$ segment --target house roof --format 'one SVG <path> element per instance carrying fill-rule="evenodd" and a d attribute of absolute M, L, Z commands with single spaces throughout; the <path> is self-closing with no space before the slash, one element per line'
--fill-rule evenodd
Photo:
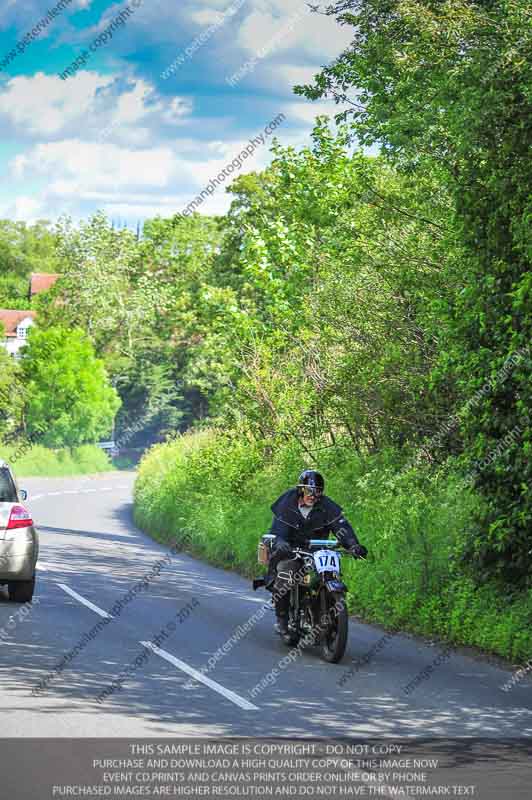
<path fill-rule="evenodd" d="M 30 291 L 29 289 L 30 298 L 33 296 L 49 289 L 53 286 L 60 276 L 60 274 L 32 273 L 30 277 Z"/>
<path fill-rule="evenodd" d="M 32 311 L 18 310 L 0 309 L 0 322 L 3 323 L 5 330 L 5 335 L 8 337 L 16 337 L 16 329 L 20 322 L 27 318 L 35 319 L 36 312 Z"/>

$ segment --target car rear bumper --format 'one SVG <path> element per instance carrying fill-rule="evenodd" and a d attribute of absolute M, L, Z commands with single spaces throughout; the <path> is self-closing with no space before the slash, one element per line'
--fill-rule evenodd
<path fill-rule="evenodd" d="M 25 580 L 33 577 L 38 556 L 38 540 L 33 528 L 26 530 L 13 531 L 13 537 L 9 536 L 10 531 L 3 534 L 9 538 L 0 538 L 0 582 L 12 580 Z"/>

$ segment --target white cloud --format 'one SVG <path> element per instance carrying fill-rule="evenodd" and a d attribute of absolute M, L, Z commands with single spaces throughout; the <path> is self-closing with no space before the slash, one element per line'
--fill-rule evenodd
<path fill-rule="evenodd" d="M 193 107 L 191 101 L 176 97 L 166 102 L 166 105 L 161 103 L 161 116 L 166 123 L 174 125 L 182 123 L 185 117 L 190 115 Z"/>
<path fill-rule="evenodd" d="M 43 204 L 40 198 L 24 195 L 19 195 L 7 210 L 4 215 L 9 218 L 22 221 L 34 222 L 43 216 L 40 212 L 43 208 Z"/>
<path fill-rule="evenodd" d="M 75 139 L 38 145 L 26 154 L 15 157 L 13 164 L 14 174 L 19 178 L 38 175 L 50 178 L 49 191 L 54 194 L 77 195 L 83 188 L 103 189 L 133 186 L 148 186 L 159 188 L 167 186 L 172 177 L 176 164 L 174 155 L 169 147 L 157 147 L 144 150 L 128 150 L 113 144 L 102 144 Z"/>
<path fill-rule="evenodd" d="M 256 8 L 249 13 L 241 25 L 237 37 L 237 43 L 251 54 L 262 53 L 265 49 L 271 55 L 291 49 L 306 54 L 317 55 L 325 61 L 336 56 L 348 45 L 352 38 L 352 31 L 347 27 L 341 28 L 334 18 L 311 12 L 306 2 L 279 2 L 257 3 Z"/>
<path fill-rule="evenodd" d="M 312 83 L 315 75 L 320 72 L 320 64 L 310 65 L 282 64 L 278 64 L 275 68 L 278 77 L 286 84 L 292 86 L 299 84 L 303 84 Z"/>
<path fill-rule="evenodd" d="M 46 189 L 36 201 L 52 215 L 77 208 L 103 208 L 111 213 L 125 215 L 126 209 L 132 218 L 174 213 L 187 205 L 242 152 L 249 140 L 214 140 L 202 143 L 189 139 L 168 144 L 132 149 L 112 143 L 84 141 L 78 138 L 38 144 L 12 160 L 10 166 L 14 178 L 22 183 L 28 179 L 45 179 Z M 264 168 L 270 160 L 269 139 L 265 138 L 262 144 L 258 143 L 252 155 L 241 162 L 240 168 L 234 166 L 231 175 L 221 180 L 214 193 L 201 207 L 202 213 L 222 213 L 228 209 L 231 199 L 224 190 L 240 174 Z M 20 204 L 21 214 L 25 202 L 22 198 Z"/>
<path fill-rule="evenodd" d="M 332 118 L 343 109 L 332 100 L 331 101 L 323 100 L 324 101 L 304 102 L 306 101 L 288 103 L 283 107 L 283 111 L 292 122 L 295 119 L 307 125 L 313 125 L 316 117 L 320 115 L 326 115 Z"/>
<path fill-rule="evenodd" d="M 0 111 L 14 126 L 34 134 L 43 135 L 50 135 L 58 132 L 74 120 L 87 114 L 93 103 L 97 89 L 104 85 L 102 76 L 92 72 L 80 72 L 74 80 L 75 86 L 56 77 L 39 72 L 31 77 L 21 76 L 10 79 L 0 94 Z"/>
<path fill-rule="evenodd" d="M 190 17 L 193 21 L 202 26 L 206 26 L 223 24 L 225 19 L 220 10 L 207 9 L 203 9 L 198 11 L 193 12 Z"/>
<path fill-rule="evenodd" d="M 247 54 L 262 59 L 273 58 L 277 53 L 296 48 L 300 42 L 302 31 L 307 26 L 308 8 L 295 8 L 290 15 L 280 17 L 260 11 L 253 11 L 246 18 L 239 29 L 236 41 Z M 305 36 L 305 45 L 307 40 Z"/>
<path fill-rule="evenodd" d="M 149 120 L 158 125 L 162 122 L 168 125 L 182 124 L 192 111 L 192 102 L 179 97 L 166 98 L 159 94 L 153 85 L 139 79 L 119 79 L 90 71 L 79 71 L 74 78 L 63 81 L 59 76 L 52 76 L 39 72 L 31 77 L 19 76 L 8 81 L 0 95 L 0 116 L 22 133 L 36 137 L 54 137 L 71 134 L 82 126 L 86 138 L 100 138 L 102 129 L 110 127 L 130 130 L 135 138 L 135 128 Z"/>
<path fill-rule="evenodd" d="M 153 91 L 153 88 L 140 79 L 129 92 L 125 92 L 119 96 L 113 116 L 112 124 L 122 125 L 135 124 L 139 123 L 146 115 L 146 108 L 145 103 Z"/>
<path fill-rule="evenodd" d="M 153 86 L 142 80 L 137 80 L 130 91 L 122 93 L 119 97 L 110 124 L 114 126 L 136 126 L 142 121 L 146 121 L 149 117 L 162 119 L 166 124 L 175 125 L 183 123 L 184 119 L 191 114 L 193 106 L 191 101 L 179 97 L 163 98 L 158 94 Z"/>
<path fill-rule="evenodd" d="M 102 208 L 110 217 L 121 216 L 131 221 L 158 216 L 169 217 L 185 209 L 196 194 L 186 195 L 177 195 L 166 198 L 161 202 L 159 197 L 154 201 L 146 203 L 139 202 L 137 197 L 134 202 L 114 202 L 103 204 Z M 221 215 L 226 213 L 233 198 L 225 192 L 225 188 L 221 187 L 198 208 L 198 212 L 204 215 Z"/>
<path fill-rule="evenodd" d="M 121 203 L 114 202 L 103 204 L 100 208 L 111 218 L 118 216 L 131 221 L 152 218 L 156 216 L 167 217 L 173 216 L 186 205 L 185 200 L 176 196 L 167 202 L 162 202 L 158 197 L 156 202 L 152 200 L 152 202 L 147 204 L 127 202 Z"/>

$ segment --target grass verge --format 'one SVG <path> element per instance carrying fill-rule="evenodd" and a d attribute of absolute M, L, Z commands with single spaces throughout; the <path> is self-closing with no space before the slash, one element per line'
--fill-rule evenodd
<path fill-rule="evenodd" d="M 98 447 L 91 445 L 84 445 L 71 449 L 51 450 L 39 445 L 34 445 L 25 452 L 15 451 L 9 448 L 3 448 L 0 452 L 0 457 L 9 463 L 17 477 L 63 477 L 112 471 L 114 467 L 107 455 Z"/>

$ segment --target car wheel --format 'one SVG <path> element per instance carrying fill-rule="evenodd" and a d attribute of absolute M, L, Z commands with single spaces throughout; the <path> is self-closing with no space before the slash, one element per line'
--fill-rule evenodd
<path fill-rule="evenodd" d="M 13 581 L 8 582 L 8 590 L 9 600 L 13 602 L 22 603 L 30 602 L 33 597 L 35 585 L 35 575 L 31 580 Z"/>

